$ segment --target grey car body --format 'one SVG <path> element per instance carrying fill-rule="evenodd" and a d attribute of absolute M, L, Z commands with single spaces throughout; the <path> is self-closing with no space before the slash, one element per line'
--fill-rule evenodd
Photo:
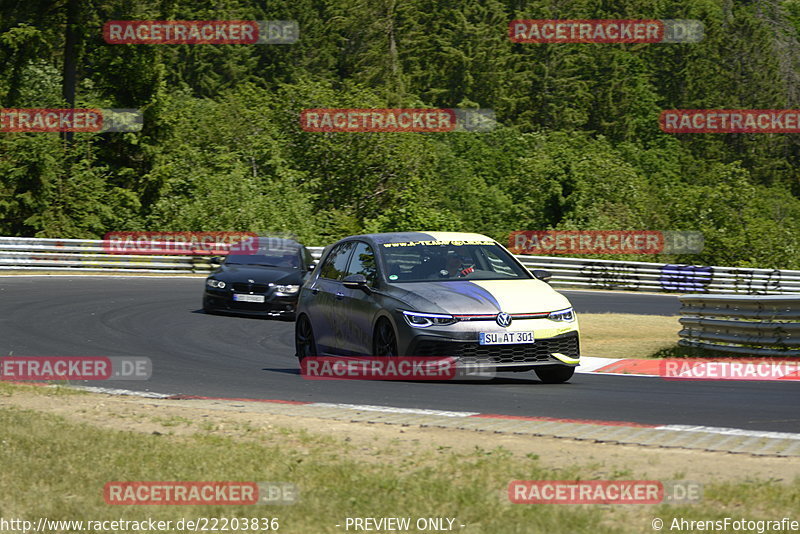
<path fill-rule="evenodd" d="M 535 370 L 547 382 L 561 382 L 570 377 L 579 358 L 579 336 L 577 324 L 567 299 L 531 273 L 501 245 L 480 234 L 433 232 L 405 232 L 351 236 L 327 247 L 313 272 L 300 289 L 297 308 L 296 343 L 298 359 L 313 356 L 446 356 L 513 371 Z M 530 343 L 483 344 L 483 340 L 511 332 L 533 332 L 535 339 Z M 442 265 L 425 265 L 440 256 L 474 263 L 470 266 L 458 265 L 451 275 Z"/>

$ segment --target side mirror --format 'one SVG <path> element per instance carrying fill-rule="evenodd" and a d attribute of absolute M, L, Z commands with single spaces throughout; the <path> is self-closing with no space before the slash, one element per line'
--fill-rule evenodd
<path fill-rule="evenodd" d="M 366 277 L 362 274 L 354 274 L 344 278 L 342 282 L 343 282 L 344 287 L 351 289 L 360 289 L 364 291 L 368 294 L 371 294 Z"/>
<path fill-rule="evenodd" d="M 220 265 L 222 264 L 222 258 L 219 256 L 212 256 L 209 261 L 211 262 L 209 263 Z"/>
<path fill-rule="evenodd" d="M 316 262 L 310 262 L 307 268 L 307 272 L 310 273 L 314 270 L 316 266 Z"/>
<path fill-rule="evenodd" d="M 535 277 L 547 283 L 549 283 L 552 278 L 552 274 L 549 270 L 535 269 L 532 272 Z"/>

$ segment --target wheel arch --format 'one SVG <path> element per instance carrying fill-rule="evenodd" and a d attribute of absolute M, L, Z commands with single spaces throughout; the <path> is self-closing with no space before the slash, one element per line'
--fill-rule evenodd
<path fill-rule="evenodd" d="M 375 335 L 379 324 L 384 321 L 388 322 L 395 334 L 395 341 L 398 346 L 397 347 L 398 353 L 401 353 L 400 340 L 400 334 L 394 317 L 386 310 L 382 308 L 376 315 L 372 322 L 372 326 L 370 332 L 370 351 L 374 353 L 375 339 Z"/>

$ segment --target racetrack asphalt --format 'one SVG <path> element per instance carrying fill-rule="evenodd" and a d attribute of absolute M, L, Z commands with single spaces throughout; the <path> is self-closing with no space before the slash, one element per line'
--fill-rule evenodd
<path fill-rule="evenodd" d="M 800 387 L 797 382 L 745 382 L 667 381 L 658 378 L 577 374 L 568 384 L 544 385 L 531 373 L 502 373 L 488 382 L 413 382 L 306 380 L 300 376 L 293 350 L 293 322 L 254 318 L 205 314 L 200 311 L 203 278 L 47 277 L 0 277 L 0 356 L 147 356 L 153 361 L 153 376 L 147 381 L 84 382 L 80 384 L 187 395 L 359 404 L 514 415 L 643 423 L 697 425 L 783 432 L 800 432 L 800 415 L 796 408 Z M 678 314 L 677 296 L 585 291 L 565 291 L 578 312 L 606 312 Z"/>

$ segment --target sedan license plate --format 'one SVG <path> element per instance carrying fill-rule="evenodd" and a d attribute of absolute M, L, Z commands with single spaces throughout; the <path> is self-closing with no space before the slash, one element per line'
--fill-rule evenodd
<path fill-rule="evenodd" d="M 263 303 L 265 302 L 265 296 L 263 295 L 236 294 L 235 294 L 234 293 L 233 298 L 234 301 L 244 302 Z"/>
<path fill-rule="evenodd" d="M 502 333 L 479 333 L 479 344 L 484 345 L 519 344 L 522 343 L 534 343 L 534 332 L 506 332 Z"/>

